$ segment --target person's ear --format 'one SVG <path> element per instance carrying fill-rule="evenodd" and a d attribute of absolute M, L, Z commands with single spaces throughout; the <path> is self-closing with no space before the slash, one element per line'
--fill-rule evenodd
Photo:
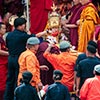
<path fill-rule="evenodd" d="M 94 76 L 95 75 L 95 71 L 93 71 Z"/>

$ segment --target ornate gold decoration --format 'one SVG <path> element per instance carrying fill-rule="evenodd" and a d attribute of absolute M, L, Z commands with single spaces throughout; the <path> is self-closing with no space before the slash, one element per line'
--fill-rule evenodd
<path fill-rule="evenodd" d="M 14 24 L 14 20 L 19 17 L 16 15 L 12 15 L 9 19 L 9 24 L 13 26 Z"/>
<path fill-rule="evenodd" d="M 52 7 L 51 7 L 53 11 L 50 13 L 49 14 L 49 18 L 48 16 L 49 22 L 48 20 L 49 26 L 49 28 L 56 28 L 54 27 L 59 28 L 60 24 L 60 15 L 56 12 L 57 6 L 56 7 L 54 3 Z"/>

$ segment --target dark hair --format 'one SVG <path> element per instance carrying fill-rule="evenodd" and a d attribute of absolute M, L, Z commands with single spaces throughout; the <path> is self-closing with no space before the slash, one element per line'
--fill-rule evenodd
<path fill-rule="evenodd" d="M 15 28 L 16 28 L 21 25 L 25 24 L 27 22 L 25 18 L 19 17 L 21 18 L 17 18 L 14 20 L 14 24 Z"/>
<path fill-rule="evenodd" d="M 70 12 L 66 14 L 66 19 L 68 19 L 68 18 L 71 14 L 71 12 Z"/>
<path fill-rule="evenodd" d="M 3 20 L 7 15 L 7 13 L 10 13 L 8 12 L 4 10 L 4 11 L 1 17 L 2 17 Z"/>
<path fill-rule="evenodd" d="M 31 72 L 27 71 L 25 71 L 25 73 L 24 71 L 22 75 L 23 79 L 22 77 L 22 82 L 27 83 L 25 84 L 29 83 L 33 76 Z"/>
<path fill-rule="evenodd" d="M 27 44 L 26 43 L 26 47 L 29 49 L 33 47 L 35 45 Z"/>
<path fill-rule="evenodd" d="M 61 80 L 63 75 L 63 73 L 59 70 L 54 70 L 53 75 L 53 79 L 56 80 Z"/>
<path fill-rule="evenodd" d="M 99 3 L 100 6 L 100 0 L 92 0 L 92 3 L 97 7 Z"/>
<path fill-rule="evenodd" d="M 69 47 L 70 48 L 60 49 L 61 52 L 66 52 L 67 50 L 67 49 L 71 48 Z"/>
<path fill-rule="evenodd" d="M 2 25 L 6 25 L 2 22 L 0 22 L 0 30 L 2 27 Z"/>
<path fill-rule="evenodd" d="M 100 18 L 100 10 L 98 13 L 98 14 Z"/>
<path fill-rule="evenodd" d="M 95 73 L 97 76 L 100 76 L 100 72 L 99 74 L 96 70 Z"/>
<path fill-rule="evenodd" d="M 72 0 L 67 0 L 66 3 L 66 4 L 70 4 L 74 1 Z"/>
<path fill-rule="evenodd" d="M 89 46 L 88 44 L 87 49 L 90 53 L 95 54 L 96 52 L 96 48 L 94 46 L 90 45 Z"/>
<path fill-rule="evenodd" d="M 55 79 L 53 80 L 61 80 L 62 78 L 63 77 L 59 75 L 55 75 L 53 78 Z"/>
<path fill-rule="evenodd" d="M 88 45 L 92 45 L 93 46 L 97 49 L 97 43 L 92 40 L 91 39 L 88 43 Z"/>

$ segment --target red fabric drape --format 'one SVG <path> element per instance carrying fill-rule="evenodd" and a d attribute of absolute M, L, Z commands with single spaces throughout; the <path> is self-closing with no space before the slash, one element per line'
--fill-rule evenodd
<path fill-rule="evenodd" d="M 30 25 L 31 23 L 30 28 L 31 33 L 34 33 L 35 34 L 39 32 L 43 31 L 47 23 L 48 17 L 48 13 L 51 9 L 52 4 L 52 0 L 30 0 L 31 5 L 30 6 Z"/>

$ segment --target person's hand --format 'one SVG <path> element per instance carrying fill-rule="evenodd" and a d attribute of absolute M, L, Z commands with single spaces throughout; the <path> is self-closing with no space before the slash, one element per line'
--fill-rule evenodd
<path fill-rule="evenodd" d="M 68 35 L 70 30 L 69 29 L 69 27 L 68 29 L 65 25 L 62 27 L 67 33 Z"/>
<path fill-rule="evenodd" d="M 41 70 L 45 70 L 48 71 L 50 69 L 45 65 L 41 65 L 40 68 Z"/>
<path fill-rule="evenodd" d="M 80 24 L 80 20 L 77 20 L 76 23 L 78 26 Z"/>
<path fill-rule="evenodd" d="M 4 0 L 5 5 L 6 4 L 8 4 L 15 1 L 13 0 Z"/>
<path fill-rule="evenodd" d="M 40 81 L 38 84 L 38 89 L 41 90 L 43 86 L 43 85 Z"/>
<path fill-rule="evenodd" d="M 27 33 L 27 34 L 31 35 L 31 32 L 30 31 L 26 31 Z"/>
<path fill-rule="evenodd" d="M 76 96 L 79 97 L 79 89 L 76 89 Z"/>
<path fill-rule="evenodd" d="M 48 85 L 43 86 L 43 89 L 46 93 L 49 85 L 48 84 L 46 84 Z"/>
<path fill-rule="evenodd" d="M 73 89 L 73 91 L 76 91 L 76 84 L 74 84 Z"/>
<path fill-rule="evenodd" d="M 46 93 L 48 88 L 48 85 L 44 85 L 46 86 L 42 86 L 44 87 L 38 92 L 39 98 L 43 97 Z M 41 99 L 40 98 L 40 100 L 41 100 Z"/>
<path fill-rule="evenodd" d="M 100 54 L 99 56 L 98 52 L 96 52 L 96 57 L 100 58 Z"/>

